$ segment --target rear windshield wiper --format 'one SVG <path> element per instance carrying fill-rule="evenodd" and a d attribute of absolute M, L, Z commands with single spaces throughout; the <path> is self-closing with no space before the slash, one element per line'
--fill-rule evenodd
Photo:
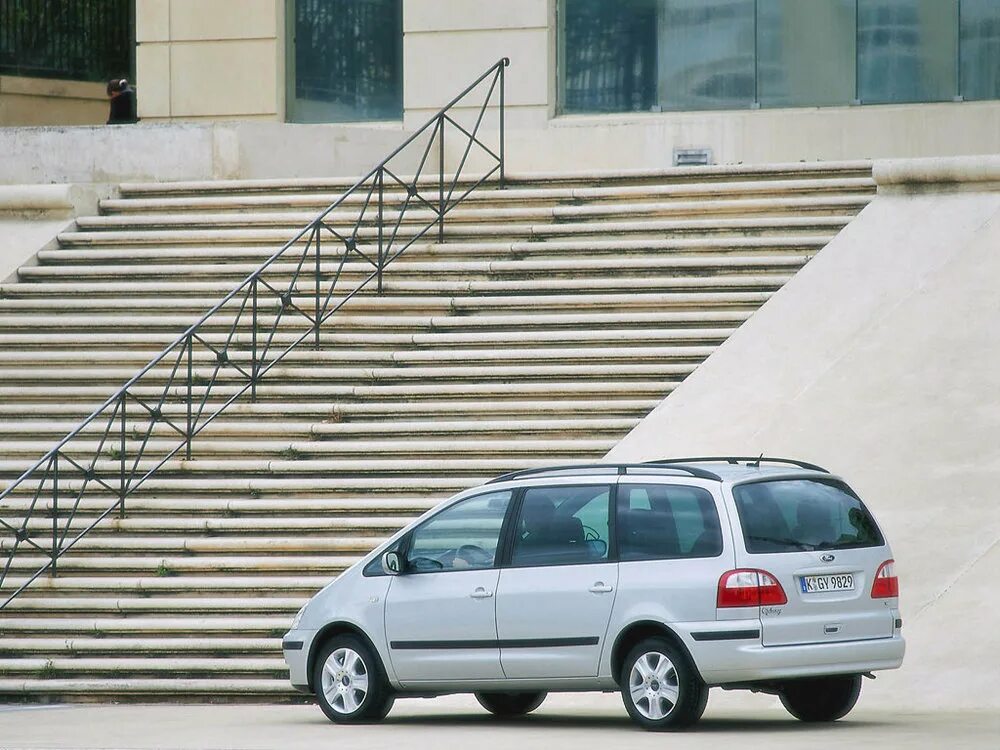
<path fill-rule="evenodd" d="M 763 542 L 791 547 L 807 551 L 812 551 L 816 549 L 815 546 L 797 540 L 784 538 L 778 538 L 766 536 L 749 535 L 745 538 L 749 541 Z"/>

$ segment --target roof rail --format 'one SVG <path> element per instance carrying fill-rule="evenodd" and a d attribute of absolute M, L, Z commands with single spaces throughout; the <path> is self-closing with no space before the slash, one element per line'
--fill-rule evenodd
<path fill-rule="evenodd" d="M 625 464 L 601 463 L 564 465 L 526 469 L 507 473 L 489 480 L 484 484 L 489 484 L 509 481 L 534 475 L 540 475 L 557 472 L 566 472 L 571 474 L 577 472 L 582 473 L 589 470 L 602 469 L 622 475 L 627 474 L 629 469 L 648 469 L 658 462 L 645 462 Z M 668 465 L 661 468 L 683 471 L 694 477 L 721 481 L 721 476 L 704 468 L 680 465 Z"/>
<path fill-rule="evenodd" d="M 826 469 L 815 464 L 787 458 L 760 456 L 718 456 L 713 457 L 676 458 L 652 460 L 644 463 L 656 465 L 683 464 L 709 462 L 723 462 L 734 465 L 745 462 L 749 466 L 758 465 L 762 462 L 788 464 L 804 469 L 826 473 L 831 473 Z"/>

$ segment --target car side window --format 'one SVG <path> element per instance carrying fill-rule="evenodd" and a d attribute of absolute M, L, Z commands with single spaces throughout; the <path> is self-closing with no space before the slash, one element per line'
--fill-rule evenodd
<path fill-rule="evenodd" d="M 718 556 L 722 551 L 722 537 L 718 514 L 711 494 L 702 488 L 678 485 L 650 484 L 646 485 L 622 484 L 619 488 L 616 514 L 619 558 L 624 561 Z"/>
<path fill-rule="evenodd" d="M 543 487 L 529 488 L 525 492 L 514 530 L 514 541 L 511 564 L 515 566 L 530 566 L 586 563 L 607 560 L 609 545 L 609 508 L 610 488 L 606 486 L 590 485 L 570 487 Z"/>
<path fill-rule="evenodd" d="M 511 491 L 500 491 L 467 498 L 433 516 L 412 532 L 406 561 L 408 570 L 412 572 L 432 572 L 493 567 L 495 561 L 502 525 L 511 497 Z"/>

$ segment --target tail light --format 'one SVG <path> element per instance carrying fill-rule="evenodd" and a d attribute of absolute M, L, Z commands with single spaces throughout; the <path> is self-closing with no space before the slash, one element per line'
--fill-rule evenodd
<path fill-rule="evenodd" d="M 882 598 L 893 598 L 899 595 L 898 579 L 895 574 L 894 569 L 894 560 L 890 559 L 882 563 L 878 569 L 874 579 L 871 591 L 871 596 L 873 599 Z"/>
<path fill-rule="evenodd" d="M 763 605 L 783 605 L 787 603 L 787 597 L 781 585 L 773 575 L 763 570 L 755 569 L 735 569 L 721 575 L 718 585 L 717 600 L 717 608 L 762 606 Z"/>

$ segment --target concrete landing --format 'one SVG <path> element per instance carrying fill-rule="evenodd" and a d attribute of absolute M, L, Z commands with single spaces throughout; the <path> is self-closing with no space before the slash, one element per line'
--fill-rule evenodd
<path fill-rule="evenodd" d="M 1000 731 L 1000 713 L 942 713 L 906 714 L 865 708 L 864 702 L 847 718 L 832 725 L 805 725 L 793 719 L 770 697 L 713 693 L 704 718 L 692 731 L 668 735 L 643 732 L 630 723 L 618 695 L 552 695 L 536 713 L 517 721 L 498 721 L 482 710 L 470 695 L 426 700 L 400 700 L 383 724 L 363 726 L 336 726 L 327 721 L 316 706 L 96 706 L 30 707 L 0 706 L 0 746 L 11 749 L 48 748 L 72 749 L 119 748 L 167 750 L 277 749 L 290 750 L 333 746 L 371 750 L 446 748 L 561 750 L 565 748 L 630 748 L 713 749 L 732 743 L 746 749 L 878 747 L 882 750 L 901 748 L 995 748 Z"/>

